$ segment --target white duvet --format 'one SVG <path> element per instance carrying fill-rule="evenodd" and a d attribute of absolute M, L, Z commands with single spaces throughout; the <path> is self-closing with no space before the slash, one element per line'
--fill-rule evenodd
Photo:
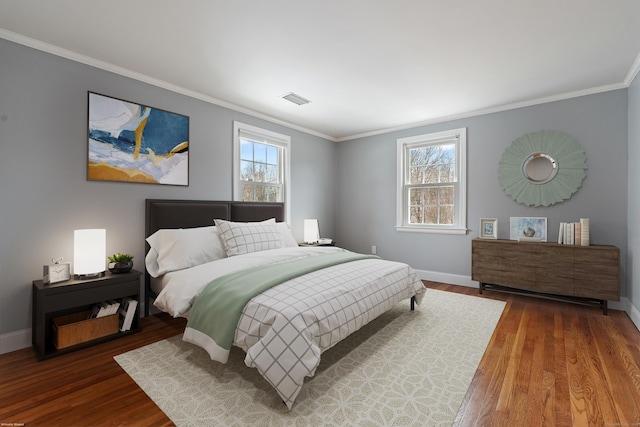
<path fill-rule="evenodd" d="M 423 284 L 409 266 L 403 263 L 374 259 L 365 259 L 319 270 L 288 281 L 272 288 L 255 297 L 246 305 L 236 328 L 234 344 L 246 351 L 245 364 L 257 368 L 263 377 L 274 387 L 290 410 L 302 387 L 305 377 L 314 375 L 322 353 L 395 305 L 399 301 L 415 296 L 419 305 L 425 291 Z M 242 269 L 343 250 L 335 247 L 304 247 L 300 248 L 284 248 L 241 255 L 166 274 L 162 280 L 163 288 L 153 305 L 175 316 L 187 316 L 192 302 L 208 283 L 216 278 Z M 210 344 L 205 336 L 189 336 L 185 333 L 184 339 L 206 349 Z M 215 360 L 216 356 L 210 352 L 210 356 Z"/>

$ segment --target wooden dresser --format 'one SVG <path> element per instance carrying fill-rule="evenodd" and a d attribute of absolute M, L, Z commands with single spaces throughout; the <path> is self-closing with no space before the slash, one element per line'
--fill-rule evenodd
<path fill-rule="evenodd" d="M 607 245 L 575 246 L 544 242 L 520 242 L 512 240 L 493 240 L 476 238 L 472 240 L 472 280 L 480 282 L 480 294 L 486 289 L 497 289 L 508 288 L 546 296 L 562 297 L 571 301 L 601 305 L 604 314 L 607 314 L 607 301 L 620 301 L 620 259 L 619 248 Z"/>

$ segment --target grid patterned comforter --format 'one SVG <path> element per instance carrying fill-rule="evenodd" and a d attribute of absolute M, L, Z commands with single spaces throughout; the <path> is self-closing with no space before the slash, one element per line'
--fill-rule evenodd
<path fill-rule="evenodd" d="M 377 259 L 365 259 L 325 268 L 290 280 L 274 287 L 251 299 L 244 308 L 237 324 L 233 344 L 246 351 L 245 364 L 256 368 L 275 389 L 290 410 L 291 409 L 306 377 L 314 375 L 323 352 L 403 300 L 415 296 L 419 305 L 426 289 L 415 273 L 407 264 Z M 264 251 L 231 257 L 187 269 L 166 274 L 163 279 L 164 287 L 154 304 L 171 315 L 188 317 L 190 304 L 213 279 L 247 268 L 286 262 L 290 260 L 345 250 L 335 247 L 291 248 Z M 202 333 L 200 342 L 196 336 L 187 340 L 208 350 L 212 340 Z M 219 360 L 214 353 L 208 352 L 213 360 Z"/>
<path fill-rule="evenodd" d="M 395 305 L 399 301 L 415 296 L 419 304 L 426 288 L 407 264 L 373 259 L 368 259 L 335 266 L 301 276 L 266 291 L 251 300 L 245 307 L 237 327 L 234 342 L 246 352 L 245 364 L 257 368 L 261 374 L 277 391 L 289 409 L 291 409 L 306 377 L 313 376 L 320 361 L 321 353 L 330 348 Z"/>

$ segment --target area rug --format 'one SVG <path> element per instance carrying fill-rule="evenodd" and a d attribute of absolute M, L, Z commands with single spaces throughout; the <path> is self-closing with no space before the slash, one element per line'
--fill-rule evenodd
<path fill-rule="evenodd" d="M 275 391 L 255 370 L 244 365 L 244 351 L 234 348 L 226 365 L 211 361 L 205 351 L 181 340 L 180 335 L 116 356 L 115 360 L 177 426 L 327 426 L 451 426 L 504 308 L 505 302 L 429 289 L 421 305 L 410 311 L 408 301 L 401 303 L 325 353 L 314 377 L 308 378 L 291 411 L 287 410 Z"/>

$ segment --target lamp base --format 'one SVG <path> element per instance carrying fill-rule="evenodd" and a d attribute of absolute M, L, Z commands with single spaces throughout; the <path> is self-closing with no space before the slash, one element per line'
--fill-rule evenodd
<path fill-rule="evenodd" d="M 77 280 L 85 280 L 99 278 L 105 276 L 105 271 L 101 271 L 103 272 L 84 274 L 74 274 L 74 279 Z"/>

